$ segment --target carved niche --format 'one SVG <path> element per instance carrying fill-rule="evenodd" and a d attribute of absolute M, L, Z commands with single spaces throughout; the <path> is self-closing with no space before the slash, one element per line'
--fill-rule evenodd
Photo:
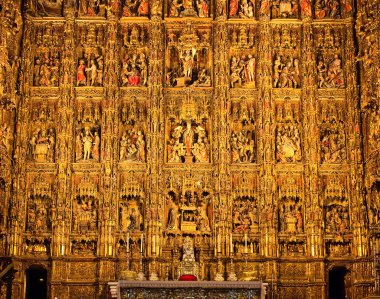
<path fill-rule="evenodd" d="M 207 182 L 199 178 L 187 176 L 179 176 L 175 178 L 172 175 L 167 178 L 167 189 L 165 201 L 165 221 L 166 225 L 165 228 L 167 233 L 194 233 L 199 232 L 207 234 L 211 234 L 212 220 L 212 196 Z"/>
<path fill-rule="evenodd" d="M 276 119 L 277 123 L 276 132 L 276 137 L 275 141 L 276 145 L 276 161 L 280 163 L 293 163 L 300 162 L 302 158 L 301 142 L 300 129 L 300 110 L 298 101 L 290 101 L 286 99 L 285 101 L 277 102 L 276 105 Z"/>
<path fill-rule="evenodd" d="M 71 254 L 81 256 L 92 256 L 96 255 L 97 251 L 97 240 L 93 238 L 88 238 L 84 239 L 76 239 L 71 241 Z"/>
<path fill-rule="evenodd" d="M 197 95 L 197 100 L 188 94 L 185 99 L 181 100 L 182 96 L 169 98 L 166 107 L 166 129 L 165 133 L 166 139 L 166 155 L 168 163 L 210 163 L 210 135 L 211 131 L 210 114 L 210 98 L 203 94 Z"/>
<path fill-rule="evenodd" d="M 302 177 L 298 176 L 292 176 L 282 176 L 278 179 L 279 183 L 278 196 L 279 196 L 278 209 L 278 217 L 279 231 L 280 233 L 291 234 L 295 235 L 304 232 L 305 207 L 303 199 L 303 182 Z"/>
<path fill-rule="evenodd" d="M 211 13 L 211 0 L 168 0 L 166 9 L 168 17 L 195 17 L 206 18 L 210 17 Z"/>
<path fill-rule="evenodd" d="M 255 13 L 257 8 L 255 7 L 256 5 L 254 0 L 240 0 L 242 1 L 236 0 L 229 0 L 228 3 L 228 17 L 230 18 L 234 18 L 251 19 L 255 18 Z"/>
<path fill-rule="evenodd" d="M 139 101 L 135 96 L 122 101 L 120 109 L 120 129 L 119 131 L 120 135 L 119 139 L 120 141 L 119 158 L 120 162 L 146 162 L 146 138 L 147 126 L 146 122 L 147 116 L 147 111 L 146 102 L 140 99 Z"/>
<path fill-rule="evenodd" d="M 47 238 L 34 236 L 29 238 L 25 238 L 23 242 L 23 254 L 27 256 L 28 255 L 36 256 L 45 255 L 49 255 L 50 253 L 50 247 L 51 243 L 50 238 Z"/>
<path fill-rule="evenodd" d="M 14 133 L 15 129 L 12 124 L 15 118 L 15 108 L 12 103 L 8 102 L 9 103 L 0 103 L 0 151 L 2 158 L 0 158 L 0 163 L 3 158 L 4 165 L 8 163 L 4 160 L 10 161 L 12 155 L 13 143 L 15 137 Z M 2 174 L 0 168 L 0 177 Z M 0 84 L 1 87 L 1 81 Z"/>
<path fill-rule="evenodd" d="M 321 163 L 343 163 L 346 159 L 346 148 L 345 125 L 344 113 L 345 105 L 344 105 L 338 101 L 321 101 L 320 116 L 320 143 Z"/>
<path fill-rule="evenodd" d="M 121 86 L 147 86 L 148 80 L 148 34 L 149 30 L 146 25 L 126 24 L 124 23 L 121 27 L 122 44 L 120 56 L 121 60 L 122 68 L 120 75 L 120 82 Z"/>
<path fill-rule="evenodd" d="M 349 233 L 350 227 L 349 210 L 349 200 L 346 193 L 346 182 L 344 181 L 344 177 L 334 176 L 324 176 L 322 179 L 324 186 L 324 213 L 325 229 L 326 235 L 341 235 Z"/>
<path fill-rule="evenodd" d="M 144 182 L 142 177 L 135 176 L 138 174 L 130 174 L 121 177 L 121 186 L 119 204 L 119 230 L 123 232 L 123 233 L 128 232 L 132 233 L 136 232 L 140 232 L 144 230 L 144 206 L 146 197 L 144 190 Z"/>
<path fill-rule="evenodd" d="M 56 109 L 54 101 L 36 100 L 30 103 L 30 120 L 34 125 L 29 127 L 29 141 L 28 160 L 31 161 L 40 163 L 55 162 L 56 140 L 55 115 Z"/>
<path fill-rule="evenodd" d="M 232 218 L 233 232 L 234 234 L 251 233 L 259 233 L 260 203 L 258 199 L 258 185 L 257 176 L 250 174 L 247 172 L 241 172 L 243 173 L 234 175 L 232 180 Z"/>
<path fill-rule="evenodd" d="M 96 0 L 98 1 L 90 0 L 78 0 L 78 16 L 81 17 L 105 17 L 106 13 L 107 5 L 107 1 L 105 0 Z"/>
<path fill-rule="evenodd" d="M 72 201 L 72 232 L 76 234 L 89 233 L 96 233 L 98 229 L 99 216 L 98 209 L 100 205 L 99 182 L 99 178 L 90 174 L 86 173 L 81 176 L 75 176 L 74 183 L 74 197 Z M 85 247 L 87 248 L 87 242 Z"/>
<path fill-rule="evenodd" d="M 44 232 L 49 232 L 52 227 L 52 222 L 54 215 L 52 215 L 54 203 L 53 191 L 52 182 L 49 176 L 39 174 L 35 177 L 29 187 L 28 194 L 26 229 L 27 232 L 36 232 L 40 234 Z"/>
<path fill-rule="evenodd" d="M 230 87 L 232 88 L 236 87 L 255 88 L 256 86 L 257 46 L 256 35 L 256 27 L 243 25 L 234 25 L 229 27 L 229 38 L 230 46 L 229 53 L 230 75 Z"/>
<path fill-rule="evenodd" d="M 295 0 L 273 0 L 271 4 L 271 15 L 272 19 L 281 18 L 298 18 L 299 16 L 299 1 Z"/>
<path fill-rule="evenodd" d="M 1 233 L 6 229 L 7 219 L 7 214 L 8 206 L 7 202 L 8 196 L 8 188 L 7 183 L 3 177 L 0 177 L 0 225 L 0 233 Z M 0 253 L 3 254 L 2 250 L 1 249 L 1 244 L 0 245 Z M 1 243 L 1 239 L 0 242 Z"/>
<path fill-rule="evenodd" d="M 33 78 L 33 86 L 50 87 L 55 87 L 59 86 L 60 71 L 61 65 L 61 56 L 63 40 L 63 29 L 61 25 L 49 24 L 37 25 L 35 28 L 35 47 L 34 55 Z"/>
<path fill-rule="evenodd" d="M 273 29 L 273 88 L 301 88 L 301 77 L 300 54 L 300 28 L 297 26 L 275 25 Z"/>
<path fill-rule="evenodd" d="M 104 48 L 105 42 L 105 27 L 102 25 L 88 24 L 84 23 L 82 24 L 78 24 L 76 29 L 78 33 L 76 38 L 78 38 L 76 52 L 77 62 L 76 85 L 77 87 L 90 86 L 92 87 L 103 86 L 104 76 L 104 56 L 105 52 Z"/>
<path fill-rule="evenodd" d="M 327 1 L 323 0 L 315 0 L 314 6 L 315 14 L 315 18 L 318 19 L 336 19 L 341 17 L 341 10 L 343 2 L 345 3 L 348 1 L 332 0 Z"/>
<path fill-rule="evenodd" d="M 380 223 L 380 181 L 375 181 L 371 186 L 369 192 L 368 200 L 369 216 L 369 224 L 373 227 L 378 227 Z"/>
<path fill-rule="evenodd" d="M 208 25 L 196 25 L 188 24 L 183 28 L 171 27 L 167 28 L 166 34 L 167 38 L 166 49 L 165 72 L 165 83 L 166 87 L 183 87 L 187 86 L 202 87 L 210 87 L 212 82 L 212 66 L 211 29 Z"/>
<path fill-rule="evenodd" d="M 363 126 L 365 134 L 364 135 L 366 140 L 365 145 L 366 154 L 368 157 L 373 153 L 377 151 L 380 147 L 380 110 L 379 105 L 375 103 L 371 103 L 365 111 L 364 117 Z"/>
<path fill-rule="evenodd" d="M 129 172 L 126 174 L 121 175 L 120 180 L 121 188 L 119 193 L 118 218 L 118 230 L 120 233 L 116 250 L 119 255 L 124 255 L 128 253 L 132 256 L 136 255 L 138 257 L 140 252 L 141 244 L 141 234 L 144 230 L 145 226 L 144 218 L 148 218 L 150 222 L 157 218 L 155 218 L 158 211 L 154 210 L 147 211 L 147 215 L 145 211 L 146 195 L 144 189 L 145 181 L 142 175 L 136 172 Z"/>
<path fill-rule="evenodd" d="M 318 88 L 345 88 L 344 72 L 342 59 L 344 51 L 344 29 L 339 27 L 324 26 L 314 28 L 316 52 L 317 70 L 317 80 Z"/>
<path fill-rule="evenodd" d="M 148 0 L 122 0 L 122 17 L 148 17 L 150 12 L 150 5 Z M 156 0 L 153 2 L 157 2 Z"/>
<path fill-rule="evenodd" d="M 256 152 L 256 121 L 255 106 L 254 102 L 245 98 L 241 98 L 239 99 L 233 99 L 230 104 L 230 128 L 231 132 L 230 139 L 231 159 L 231 163 L 251 163 L 255 162 Z"/>
<path fill-rule="evenodd" d="M 43 17 L 61 17 L 62 15 L 63 4 L 64 0 L 45 0 L 33 1 L 29 0 L 24 2 L 25 4 L 25 8 L 26 12 L 36 16 Z"/>
<path fill-rule="evenodd" d="M 100 162 L 101 130 L 100 124 L 101 122 L 101 102 L 94 99 L 90 100 L 86 99 L 78 99 L 77 104 L 77 111 L 76 120 L 77 124 L 76 128 L 75 151 L 75 162 Z"/>

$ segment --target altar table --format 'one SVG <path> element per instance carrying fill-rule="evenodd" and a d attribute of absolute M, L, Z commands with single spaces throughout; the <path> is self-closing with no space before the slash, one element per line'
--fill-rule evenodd
<path fill-rule="evenodd" d="M 110 298 L 115 299 L 174 299 L 233 299 L 265 299 L 266 289 L 268 284 L 257 281 L 246 282 L 244 281 L 239 282 L 223 281 L 129 281 L 123 280 L 121 281 L 108 283 Z"/>

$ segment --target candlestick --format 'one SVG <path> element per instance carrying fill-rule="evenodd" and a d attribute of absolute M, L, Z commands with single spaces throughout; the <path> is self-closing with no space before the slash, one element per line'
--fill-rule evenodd
<path fill-rule="evenodd" d="M 140 253 L 143 253 L 143 247 L 144 235 L 142 232 L 141 236 L 141 240 Z"/>
<path fill-rule="evenodd" d="M 248 247 L 247 244 L 248 240 L 247 237 L 247 233 L 245 233 L 244 236 L 245 247 L 245 251 L 244 251 L 247 255 L 248 251 Z"/>
<path fill-rule="evenodd" d="M 130 250 L 129 247 L 129 240 L 130 236 L 128 231 L 127 236 L 127 246 L 126 244 L 127 248 L 127 252 L 128 254 Z"/>
<path fill-rule="evenodd" d="M 232 255 L 234 252 L 233 243 L 232 232 L 230 235 L 230 254 Z"/>
<path fill-rule="evenodd" d="M 216 251 L 219 253 L 221 253 L 221 236 L 222 235 L 218 234 L 217 241 L 218 242 L 217 247 L 218 250 Z"/>

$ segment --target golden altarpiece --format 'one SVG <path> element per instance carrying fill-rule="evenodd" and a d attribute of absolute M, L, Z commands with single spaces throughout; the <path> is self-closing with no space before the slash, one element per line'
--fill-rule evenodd
<path fill-rule="evenodd" d="M 25 289 L 25 272 L 32 264 L 47 268 L 50 298 L 96 298 L 105 293 L 107 283 L 135 273 L 148 279 L 175 280 L 180 275 L 183 242 L 191 242 L 197 264 L 197 275 L 199 280 L 261 280 L 269 283 L 275 298 L 327 298 L 329 271 L 342 267 L 345 272 L 344 284 L 347 298 L 362 298 L 372 293 L 375 285 L 373 262 L 380 239 L 380 109 L 379 1 L 318 0 L 1 0 L 0 5 L 0 251 L 2 271 L 11 263 L 15 271 L 8 289 L 2 280 L 2 294 L 22 299 Z"/>

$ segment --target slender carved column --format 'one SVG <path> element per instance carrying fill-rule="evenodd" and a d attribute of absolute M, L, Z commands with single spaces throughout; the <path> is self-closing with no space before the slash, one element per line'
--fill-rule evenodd
<path fill-rule="evenodd" d="M 365 221 L 366 221 L 365 210 L 362 199 L 363 195 L 363 169 L 361 164 L 362 160 L 360 128 L 360 119 L 358 101 L 357 80 L 355 56 L 354 36 L 352 19 L 346 19 L 346 80 L 347 84 L 346 93 L 347 94 L 346 98 L 348 110 L 347 125 L 347 141 L 349 153 L 348 154 L 348 160 L 350 164 L 351 188 L 351 213 L 354 238 L 353 243 L 355 247 L 353 250 L 355 256 L 360 257 L 366 255 L 367 249 L 367 237 Z"/>
<path fill-rule="evenodd" d="M 71 227 L 70 202 L 70 196 L 71 166 L 70 162 L 72 155 L 72 140 L 74 112 L 73 108 L 74 96 L 74 80 L 73 75 L 75 71 L 74 53 L 73 51 L 75 43 L 74 36 L 74 11 L 73 7 L 66 7 L 65 13 L 66 15 L 66 21 L 64 27 L 64 40 L 62 60 L 62 71 L 63 75 L 60 81 L 60 98 L 58 104 L 58 109 L 57 114 L 60 121 L 57 127 L 57 138 L 56 157 L 58 166 L 57 185 L 57 201 L 52 203 L 56 212 L 52 217 L 52 227 L 53 241 L 52 256 L 61 256 L 67 254 L 69 249 L 69 236 Z"/>
<path fill-rule="evenodd" d="M 153 259 L 150 265 L 150 269 L 149 280 L 157 280 L 157 270 L 155 258 L 160 257 L 160 253 L 162 246 L 162 233 L 164 217 L 161 208 L 165 206 L 164 202 L 165 198 L 161 188 L 164 184 L 162 176 L 162 167 L 164 147 L 164 140 L 161 139 L 163 135 L 164 126 L 162 117 L 164 113 L 163 109 L 164 105 L 162 88 L 163 84 L 162 80 L 163 76 L 163 56 L 164 50 L 163 27 L 161 15 L 157 12 L 161 10 L 163 4 L 161 0 L 157 4 L 159 8 L 153 12 L 149 30 L 150 34 L 149 55 L 149 68 L 148 72 L 149 76 L 148 87 L 149 102 L 146 107 L 149 107 L 148 118 L 147 151 L 148 155 L 147 164 L 147 173 L 149 177 L 147 184 L 147 188 L 149 196 L 146 200 L 146 216 L 150 211 L 149 215 L 153 216 L 152 219 L 146 219 L 146 228 L 148 243 L 151 245 L 147 251 Z"/>
<path fill-rule="evenodd" d="M 21 86 L 20 86 L 23 97 L 18 109 L 17 116 L 15 150 L 14 159 L 15 157 L 15 164 L 14 169 L 17 179 L 15 182 L 15 189 L 14 198 L 11 203 L 12 230 L 11 228 L 12 241 L 10 245 L 10 254 L 15 255 L 21 255 L 22 231 L 25 225 L 26 217 L 26 208 L 25 204 L 26 196 L 26 159 L 28 152 L 28 137 L 27 133 L 28 123 L 28 107 L 30 99 L 30 90 L 33 76 L 32 73 L 32 46 L 31 42 L 33 39 L 33 24 L 27 16 L 25 23 L 25 28 L 23 36 L 26 39 L 24 44 L 23 53 L 22 70 L 20 78 Z"/>
<path fill-rule="evenodd" d="M 269 23 L 269 16 L 263 15 L 260 20 L 259 28 L 260 34 L 260 38 L 258 50 L 259 55 L 258 70 L 258 84 L 259 96 L 262 107 L 261 111 L 262 123 L 262 132 L 260 140 L 258 140 L 258 152 L 263 153 L 258 158 L 258 163 L 262 163 L 261 176 L 261 195 L 262 199 L 261 218 L 261 230 L 262 234 L 261 241 L 262 254 L 267 257 L 271 257 L 276 256 L 276 230 L 277 225 L 276 220 L 276 205 L 274 201 L 275 185 L 275 181 L 273 176 L 274 158 L 274 135 L 275 131 L 274 126 L 274 104 L 271 98 L 272 83 L 271 78 L 272 59 L 270 47 L 271 33 L 271 29 Z"/>
<path fill-rule="evenodd" d="M 311 21 L 309 17 L 304 15 L 303 22 L 303 30 L 302 69 L 303 79 L 301 101 L 303 116 L 304 140 L 305 174 L 305 183 L 306 223 L 305 230 L 308 236 L 307 245 L 308 255 L 314 257 L 319 257 L 322 253 L 322 221 L 323 217 L 322 210 L 319 204 L 318 197 L 318 151 L 318 135 L 314 132 L 318 132 L 317 119 L 317 112 L 316 83 L 315 81 L 316 67 Z"/>
<path fill-rule="evenodd" d="M 0 13 L 0 70 L 1 74 L 0 83 L 0 207 L 0 215 L 1 219 L 0 224 L 0 256 L 10 253 L 8 248 L 12 250 L 8 245 L 11 240 L 11 235 L 7 233 L 7 229 L 12 230 L 14 226 L 12 222 L 8 221 L 13 219 L 17 215 L 8 215 L 8 207 L 14 204 L 14 199 L 11 198 L 12 186 L 14 179 L 14 173 L 12 167 L 14 144 L 16 112 L 18 107 L 19 101 L 18 102 L 19 95 L 17 83 L 18 79 L 20 62 L 20 43 L 22 32 L 22 22 L 20 10 L 20 1 L 9 1 L 2 1 L 2 9 Z M 9 222 L 11 227 L 7 227 Z"/>
<path fill-rule="evenodd" d="M 114 256 L 114 245 L 115 243 L 114 236 L 116 225 L 116 202 L 113 196 L 116 185 L 116 166 L 113 162 L 116 155 L 115 146 L 117 141 L 115 140 L 114 133 L 116 132 L 117 116 L 116 112 L 119 98 L 118 85 L 119 64 L 118 59 L 118 47 L 117 36 L 118 28 L 117 17 L 110 13 L 108 16 L 107 39 L 104 72 L 104 82 L 105 96 L 102 105 L 103 109 L 102 118 L 101 156 L 102 166 L 102 170 L 103 212 L 103 219 L 100 219 L 101 223 L 101 229 L 99 241 L 99 254 L 103 256 Z"/>
<path fill-rule="evenodd" d="M 232 212 L 231 189 L 231 178 L 229 166 L 230 159 L 228 141 L 229 139 L 227 126 L 228 122 L 228 101 L 229 103 L 228 92 L 229 87 L 228 80 L 228 65 L 229 61 L 228 54 L 228 37 L 227 26 L 223 19 L 226 18 L 222 16 L 218 18 L 214 28 L 214 71 L 215 77 L 214 100 L 213 104 L 214 116 L 215 128 L 213 133 L 216 138 L 214 145 L 214 154 L 215 170 L 218 174 L 218 179 L 215 183 L 215 187 L 217 196 L 214 197 L 214 203 L 215 211 L 220 216 L 215 222 L 216 226 L 214 240 L 221 240 L 214 243 L 215 249 L 215 253 L 219 251 L 217 247 L 222 251 L 221 253 L 227 256 L 229 246 L 221 246 L 221 244 L 229 244 L 229 239 L 225 237 L 232 231 L 232 222 L 227 220 L 232 218 L 231 216 L 222 212 L 223 208 L 228 207 L 229 211 Z M 221 217 L 224 213 L 227 218 Z"/>

